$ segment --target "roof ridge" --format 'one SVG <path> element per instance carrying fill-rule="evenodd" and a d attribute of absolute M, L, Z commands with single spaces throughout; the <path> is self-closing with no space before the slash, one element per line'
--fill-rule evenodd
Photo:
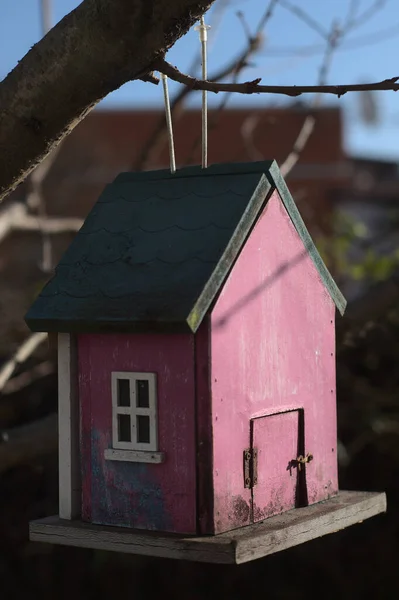
<path fill-rule="evenodd" d="M 252 174 L 258 173 L 261 174 L 267 174 L 275 162 L 274 160 L 266 160 L 264 161 L 241 163 L 218 163 L 211 165 L 204 169 L 199 165 L 186 167 L 178 169 L 172 174 L 169 169 L 164 169 L 155 171 L 133 172 L 127 172 L 119 174 L 112 183 L 148 181 L 157 181 L 165 179 L 175 179 L 202 176 L 224 176 Z"/>

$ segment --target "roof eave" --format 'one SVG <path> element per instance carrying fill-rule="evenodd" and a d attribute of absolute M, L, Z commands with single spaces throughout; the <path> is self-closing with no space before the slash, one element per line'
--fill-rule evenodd
<path fill-rule="evenodd" d="M 94 321 L 82 320 L 50 319 L 30 317 L 28 313 L 25 320 L 31 331 L 36 332 L 61 333 L 167 333 L 171 334 L 176 333 L 194 333 L 186 321 L 171 321 L 171 322 L 115 320 L 98 320 Z"/>
<path fill-rule="evenodd" d="M 347 301 L 338 287 L 320 255 L 309 233 L 284 179 L 276 161 L 272 161 L 268 174 L 269 180 L 271 184 L 278 192 L 295 228 L 316 268 L 325 287 L 336 306 L 340 314 L 343 315 L 346 309 Z"/>
<path fill-rule="evenodd" d="M 187 319 L 187 324 L 194 333 L 197 331 L 209 309 L 223 285 L 250 233 L 259 215 L 267 201 L 272 187 L 265 174 L 260 174 L 259 182 L 244 213 L 225 250 L 190 313 Z"/>

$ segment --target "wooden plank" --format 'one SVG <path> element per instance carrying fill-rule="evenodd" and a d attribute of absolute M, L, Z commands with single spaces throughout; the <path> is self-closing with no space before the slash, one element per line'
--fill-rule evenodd
<path fill-rule="evenodd" d="M 213 536 L 192 537 L 137 531 L 122 528 L 90 525 L 79 521 L 70 521 L 62 520 L 57 517 L 51 517 L 30 523 L 30 540 L 35 541 L 144 555 L 215 563 L 238 564 L 254 560 L 343 529 L 386 511 L 386 497 L 384 493 L 368 492 L 348 492 L 344 491 L 332 499 L 312 506 L 293 510 L 278 516 L 271 517 L 263 522 L 234 531 Z"/>
<path fill-rule="evenodd" d="M 295 508 L 298 504 L 298 493 L 297 486 L 299 482 L 298 469 L 293 467 L 293 463 L 298 455 L 299 417 L 299 411 L 295 410 L 275 414 L 251 420 L 253 448 L 257 450 L 257 480 L 253 486 L 253 522 L 257 522 L 274 515 Z"/>
<path fill-rule="evenodd" d="M 129 527 L 144 530 L 167 531 L 180 534 L 196 534 L 196 477 L 195 426 L 194 397 L 195 387 L 193 335 L 157 335 L 105 334 L 87 335 L 78 335 L 79 360 L 80 398 L 82 408 L 83 520 L 100 525 Z M 164 453 L 166 460 L 161 464 L 107 460 L 103 452 L 112 448 L 112 396 L 111 386 L 112 372 L 157 373 L 159 451 Z"/>
<path fill-rule="evenodd" d="M 215 534 L 213 509 L 214 507 L 213 474 L 213 443 L 212 420 L 212 399 L 210 393 L 210 362 L 209 339 L 209 320 L 206 316 L 195 336 L 195 372 L 196 398 L 195 402 L 196 418 L 196 439 L 197 495 L 197 535 Z"/>
<path fill-rule="evenodd" d="M 130 450 L 126 450 L 104 449 L 104 458 L 107 460 L 111 460 L 127 462 L 159 463 L 164 462 L 165 458 L 165 453 L 161 452 L 140 451 Z"/>
<path fill-rule="evenodd" d="M 254 528 L 252 534 L 243 531 L 237 540 L 236 557 L 237 564 L 248 562 L 335 532 L 342 530 L 386 511 L 386 493 L 350 492 L 340 492 L 339 495 L 327 501 L 304 508 L 293 510 L 278 516 L 273 517 L 263 522 L 259 529 Z"/>
<path fill-rule="evenodd" d="M 335 343 L 335 306 L 326 292 L 278 194 L 274 192 L 235 263 L 211 313 L 211 388 L 214 449 L 213 470 L 215 534 L 250 524 L 251 508 L 251 493 L 243 487 L 242 452 L 251 445 L 249 420 L 278 412 L 302 409 L 304 414 L 304 434 L 303 447 L 315 457 L 307 467 L 301 494 L 309 500 L 301 505 L 318 503 L 338 493 L 337 455 Z M 252 509 L 264 517 L 287 510 L 277 492 L 272 499 L 259 494 Z M 268 442 L 269 462 L 260 461 L 258 477 L 267 478 L 274 469 L 273 465 L 282 448 L 275 437 L 274 444 Z"/>
<path fill-rule="evenodd" d="M 58 355 L 59 425 L 59 514 L 62 519 L 73 519 L 81 515 L 81 485 L 79 439 L 79 406 L 77 388 L 77 364 L 76 341 L 70 334 L 60 333 L 58 337 Z"/>

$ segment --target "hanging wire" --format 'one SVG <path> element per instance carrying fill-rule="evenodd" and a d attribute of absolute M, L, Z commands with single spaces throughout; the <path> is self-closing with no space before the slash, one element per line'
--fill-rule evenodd
<path fill-rule="evenodd" d="M 167 76 L 161 72 L 161 77 L 163 85 L 164 97 L 165 109 L 167 126 L 168 134 L 169 147 L 170 161 L 170 169 L 171 173 L 175 173 L 176 169 L 175 157 L 174 144 L 173 132 L 171 111 L 170 106 L 170 102 L 168 88 Z"/>
<path fill-rule="evenodd" d="M 207 168 L 207 159 L 208 137 L 207 110 L 207 91 L 203 89 L 202 94 L 202 168 Z M 205 24 L 203 15 L 200 20 L 200 25 L 194 28 L 199 31 L 199 36 L 201 44 L 202 62 L 202 79 L 207 80 L 207 30 L 211 28 Z"/>
<path fill-rule="evenodd" d="M 40 7 L 41 17 L 42 33 L 43 38 L 52 27 L 53 23 L 52 12 L 52 0 L 41 0 Z"/>

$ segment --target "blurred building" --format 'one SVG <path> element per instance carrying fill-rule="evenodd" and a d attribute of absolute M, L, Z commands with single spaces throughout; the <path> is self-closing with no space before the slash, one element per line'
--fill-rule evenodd
<path fill-rule="evenodd" d="M 122 171 L 168 168 L 169 163 L 168 143 L 165 135 L 153 143 L 154 132 L 165 123 L 164 111 L 141 111 L 115 112 L 98 110 L 90 114 L 73 132 L 66 140 L 46 181 L 44 191 L 49 214 L 85 216 L 106 184 Z M 289 108 L 260 110 L 240 109 L 209 112 L 209 140 L 208 149 L 209 163 L 254 161 L 273 158 L 282 164 L 289 154 L 308 114 L 308 110 L 299 105 Z M 343 145 L 343 127 L 341 111 L 337 108 L 318 109 L 314 114 L 316 120 L 314 130 L 289 178 L 290 185 L 309 225 L 325 227 L 328 223 L 328 214 L 332 208 L 334 190 L 342 187 L 348 179 L 347 165 Z M 189 110 L 173 121 L 177 167 L 201 163 L 201 114 L 199 110 Z"/>

